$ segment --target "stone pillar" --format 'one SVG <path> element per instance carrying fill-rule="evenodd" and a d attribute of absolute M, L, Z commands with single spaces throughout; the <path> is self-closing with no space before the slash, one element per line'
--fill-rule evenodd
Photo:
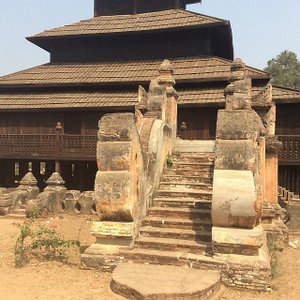
<path fill-rule="evenodd" d="M 96 208 L 100 221 L 93 223 L 91 232 L 96 237 L 97 242 L 87 249 L 82 256 L 83 260 L 87 265 L 104 269 L 109 269 L 114 268 L 121 259 L 118 255 L 119 248 L 123 246 L 129 246 L 137 235 L 142 218 L 145 214 L 142 199 L 143 193 L 142 186 L 144 173 L 143 168 L 143 161 L 141 152 L 140 141 L 135 122 L 135 115 L 131 113 L 116 113 L 104 115 L 101 119 L 99 123 L 97 150 L 97 160 L 98 170 L 95 181 L 95 198 Z"/>
<path fill-rule="evenodd" d="M 274 204 L 278 204 L 278 155 L 284 146 L 282 144 L 275 135 L 272 136 L 268 136 L 266 139 L 266 152 L 267 150 L 266 157 L 266 173 L 267 175 L 265 179 L 267 181 L 265 182 L 266 186 L 265 201 Z"/>
<path fill-rule="evenodd" d="M 53 201 L 52 206 L 52 212 L 57 213 L 63 212 L 62 211 L 62 204 L 65 200 L 65 197 L 67 190 L 64 185 L 65 185 L 65 182 L 58 172 L 54 172 L 46 182 L 47 186 L 44 190 L 44 192 L 55 192 L 55 201 Z"/>
<path fill-rule="evenodd" d="M 265 151 L 263 142 L 259 146 L 260 137 L 266 133 L 261 119 L 251 107 L 251 80 L 245 76 L 245 65 L 241 60 L 237 59 L 233 63 L 231 67 L 231 82 L 225 90 L 226 102 L 226 110 L 220 110 L 218 114 L 215 153 L 215 164 L 212 207 L 213 231 L 213 244 L 215 252 L 258 255 L 258 251 L 262 245 L 262 232 L 261 227 L 256 226 L 261 215 L 261 198 L 262 184 L 260 176 L 262 169 L 259 164 L 264 162 L 264 158 L 260 157 L 260 153 Z"/>
<path fill-rule="evenodd" d="M 16 189 L 26 191 L 28 194 L 27 199 L 34 199 L 38 196 L 39 192 L 39 189 L 37 185 L 38 184 L 37 180 L 34 176 L 32 172 L 29 172 L 21 179 L 19 187 Z"/>
<path fill-rule="evenodd" d="M 172 129 L 172 139 L 173 143 L 175 142 L 177 130 L 177 105 L 178 95 L 175 89 L 174 90 L 175 80 L 173 74 L 174 72 L 171 63 L 166 59 L 160 66 L 159 70 L 159 74 L 158 78 L 153 79 L 150 83 L 148 96 L 147 101 L 147 108 L 148 110 L 144 117 L 150 118 L 148 117 L 156 118 L 161 120 Z"/>
<path fill-rule="evenodd" d="M 168 125 L 169 125 L 172 130 L 172 137 L 173 145 L 175 141 L 177 133 L 177 107 L 178 95 L 174 87 L 175 86 L 174 71 L 172 66 L 169 60 L 165 60 L 159 67 L 159 71 L 158 84 L 164 87 L 166 92 L 167 100 L 162 102 L 162 121 Z"/>
<path fill-rule="evenodd" d="M 266 180 L 266 189 L 265 200 L 270 203 L 277 204 L 278 202 L 278 155 L 283 148 L 282 144 L 278 139 L 275 134 L 276 126 L 276 106 L 274 102 L 266 115 L 265 119 L 267 131 L 266 144 L 266 175 L 267 173 Z"/>

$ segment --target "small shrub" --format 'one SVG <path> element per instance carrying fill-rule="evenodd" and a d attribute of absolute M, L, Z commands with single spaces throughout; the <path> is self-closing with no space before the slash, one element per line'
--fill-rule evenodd
<path fill-rule="evenodd" d="M 66 258 L 66 249 L 72 247 L 80 247 L 80 243 L 79 240 L 66 240 L 60 237 L 56 230 L 53 228 L 49 228 L 39 223 L 35 223 L 35 218 L 31 218 L 22 224 L 16 224 L 20 230 L 20 234 L 16 242 L 15 249 L 15 267 L 19 268 L 23 266 L 28 263 L 31 257 L 35 257 L 39 259 L 54 260 L 64 261 Z"/>
<path fill-rule="evenodd" d="M 173 161 L 171 157 L 170 156 L 167 160 L 167 167 L 170 168 L 173 166 Z"/>

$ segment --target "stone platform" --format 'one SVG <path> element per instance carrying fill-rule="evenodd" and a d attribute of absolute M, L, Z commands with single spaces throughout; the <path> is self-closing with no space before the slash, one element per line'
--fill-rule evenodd
<path fill-rule="evenodd" d="M 191 269 L 186 267 L 172 266 L 153 265 L 129 263 L 119 264 L 113 273 L 112 278 L 111 287 L 114 292 L 128 299 L 138 299 L 142 300 L 179 299 L 191 300 L 198 299 L 218 299 L 222 292 L 220 280 L 220 273 L 217 271 L 212 271 Z"/>

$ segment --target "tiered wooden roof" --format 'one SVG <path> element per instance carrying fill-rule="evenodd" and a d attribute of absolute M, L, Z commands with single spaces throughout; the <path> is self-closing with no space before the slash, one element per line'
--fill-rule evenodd
<path fill-rule="evenodd" d="M 114 107 L 125 108 L 132 108 L 138 104 L 138 95 L 137 91 L 124 91 L 88 91 L 59 91 L 55 91 L 51 92 L 47 91 L 34 93 L 30 92 L 12 93 L 0 93 L 0 110 L 8 110 L 12 111 L 17 110 L 65 109 L 82 109 L 110 108 Z M 179 106 L 186 105 L 212 105 L 225 106 L 224 88 L 220 87 L 218 88 L 182 88 L 178 90 L 179 97 L 178 102 Z M 273 89 L 273 100 L 278 103 L 300 102 L 300 90 L 291 90 L 283 88 L 274 86 Z M 256 96 L 262 88 L 255 87 L 251 95 Z M 283 94 L 281 93 L 287 91 Z"/>
<path fill-rule="evenodd" d="M 43 38 L 75 36 L 94 35 L 114 34 L 138 32 L 162 30 L 180 29 L 185 28 L 198 27 L 213 26 L 223 24 L 229 25 L 229 22 L 224 20 L 192 12 L 182 9 L 173 9 L 168 10 L 129 15 L 98 16 L 97 17 L 61 27 L 52 29 L 39 33 L 28 38 L 31 42 Z"/>
<path fill-rule="evenodd" d="M 40 86 L 93 85 L 128 84 L 136 85 L 145 83 L 148 84 L 151 79 L 155 78 L 158 74 L 157 69 L 161 62 L 160 60 L 149 60 L 145 61 L 121 62 L 88 63 L 88 64 L 75 63 L 69 64 L 48 64 L 36 67 L 19 72 L 0 78 L 0 87 L 15 86 Z M 188 58 L 180 58 L 171 60 L 175 72 L 174 76 L 177 83 L 194 82 L 228 81 L 230 76 L 230 71 L 231 61 L 215 57 L 192 57 Z M 265 72 L 251 67 L 247 67 L 247 73 L 253 79 L 269 79 L 269 74 Z"/>

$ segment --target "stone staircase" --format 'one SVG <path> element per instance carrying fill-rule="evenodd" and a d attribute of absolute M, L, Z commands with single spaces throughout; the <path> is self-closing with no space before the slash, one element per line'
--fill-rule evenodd
<path fill-rule="evenodd" d="M 167 265 L 181 265 L 196 266 L 212 255 L 211 236 L 212 222 L 211 215 L 212 182 L 213 174 L 214 154 L 211 152 L 207 153 L 187 152 L 180 152 L 173 156 L 173 165 L 164 172 L 159 188 L 155 198 L 153 207 L 149 209 L 147 216 L 143 219 L 139 237 L 135 241 L 133 249 L 122 249 L 119 253 L 127 259 L 134 262 Z"/>
<path fill-rule="evenodd" d="M 20 205 L 14 209 L 13 209 L 7 213 L 6 218 L 15 219 L 26 219 L 26 215 L 25 210 L 26 205 L 25 204 L 21 204 L 23 205 Z"/>

